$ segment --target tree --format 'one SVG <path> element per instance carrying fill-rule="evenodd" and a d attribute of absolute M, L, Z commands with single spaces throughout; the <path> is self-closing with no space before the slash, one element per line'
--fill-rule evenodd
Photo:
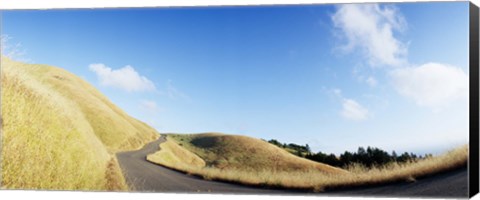
<path fill-rule="evenodd" d="M 415 162 L 421 159 L 432 157 L 431 153 L 424 156 L 426 157 L 418 156 L 416 154 L 405 152 L 399 156 L 395 151 L 392 151 L 391 155 L 387 152 L 379 148 L 369 146 L 365 149 L 364 147 L 358 147 L 357 152 L 350 152 L 346 151 L 338 156 L 332 153 L 330 154 L 324 153 L 320 151 L 316 153 L 311 152 L 311 147 L 307 144 L 304 146 L 292 143 L 286 144 L 287 143 L 282 143 L 274 139 L 272 139 L 267 142 L 283 148 L 288 149 L 294 154 L 301 157 L 318 162 L 328 164 L 333 166 L 344 167 L 348 166 L 354 163 L 358 163 L 370 168 L 377 166 L 383 166 L 391 162 L 403 163 L 404 162 Z"/>
<path fill-rule="evenodd" d="M 403 162 L 401 163 L 406 162 L 407 162 L 411 160 L 410 154 L 406 152 L 403 153 L 403 154 L 398 157 L 398 162 Z"/>
<path fill-rule="evenodd" d="M 394 162 L 396 162 L 398 157 L 397 153 L 394 151 L 392 151 L 391 161 L 392 160 Z"/>
<path fill-rule="evenodd" d="M 268 141 L 270 143 L 280 147 L 282 146 L 280 142 L 274 139 L 272 139 Z"/>
<path fill-rule="evenodd" d="M 352 162 L 353 164 L 353 154 L 351 152 L 345 151 L 344 153 L 340 155 L 340 160 L 341 166 L 345 167 L 351 164 Z"/>
<path fill-rule="evenodd" d="M 333 166 L 340 166 L 340 163 L 337 157 L 332 153 L 333 154 L 328 155 L 326 158 L 325 163 Z"/>

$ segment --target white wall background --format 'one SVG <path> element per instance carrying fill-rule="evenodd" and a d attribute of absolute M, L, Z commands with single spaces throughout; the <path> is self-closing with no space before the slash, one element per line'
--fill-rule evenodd
<path fill-rule="evenodd" d="M 237 5 L 294 4 L 329 3 L 349 3 L 372 2 L 416 2 L 424 0 L 405 0 L 401 1 L 383 0 L 225 0 L 221 1 L 211 0 L 166 0 L 162 1 L 148 0 L 48 0 L 0 0 L 0 9 L 34 9 L 57 8 L 92 8 L 115 7 L 147 7 L 170 6 L 189 6 L 196 5 L 200 6 L 211 5 Z M 164 200 L 190 199 L 201 200 L 222 200 L 227 199 L 238 200 L 242 199 L 249 200 L 255 200 L 259 199 L 266 200 L 299 200 L 322 199 L 334 199 L 338 200 L 357 199 L 369 199 L 357 197 L 353 198 L 343 197 L 307 196 L 281 196 L 259 195 L 223 195 L 219 194 L 213 195 L 199 194 L 172 194 L 150 193 L 125 193 L 103 192 L 69 192 L 59 191 L 55 192 L 47 191 L 24 191 L 18 190 L 14 191 L 10 190 L 4 190 L 0 192 L 0 199 L 46 199 L 50 200 L 57 199 L 67 199 L 71 200 L 84 199 L 94 200 L 98 199 L 131 200 L 129 199 Z M 478 6 L 480 6 L 480 0 L 471 0 Z M 480 195 L 476 195 L 473 199 L 480 200 Z M 435 0 L 436 2 L 447 0 Z M 388 199 L 386 198 L 374 198 L 377 199 Z"/>

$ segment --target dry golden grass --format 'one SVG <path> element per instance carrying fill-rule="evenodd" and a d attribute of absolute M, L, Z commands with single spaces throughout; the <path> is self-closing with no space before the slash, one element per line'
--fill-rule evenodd
<path fill-rule="evenodd" d="M 127 191 L 129 188 L 126 183 L 126 181 L 118 164 L 118 160 L 114 157 L 112 158 L 111 158 L 107 165 L 107 167 L 105 177 L 107 183 L 106 184 L 105 189 L 109 191 Z"/>
<path fill-rule="evenodd" d="M 198 156 L 183 148 L 173 141 L 168 140 L 165 142 L 160 144 L 160 149 L 164 149 L 163 151 L 159 151 L 153 154 L 147 155 L 147 160 L 159 164 L 163 163 L 171 167 L 179 165 L 185 165 L 197 168 L 201 168 L 205 166 L 205 161 Z"/>
<path fill-rule="evenodd" d="M 126 186 L 123 176 L 119 170 L 118 163 L 114 157 L 114 152 L 138 148 L 143 144 L 158 137 L 155 130 L 142 123 L 130 117 L 111 103 L 95 89 L 83 80 L 64 70 L 50 66 L 28 64 L 12 61 L 5 57 L 1 57 L 1 101 L 2 113 L 1 184 L 2 188 L 13 189 L 44 189 L 67 190 L 125 190 Z"/>
<path fill-rule="evenodd" d="M 228 135 L 217 133 L 204 133 L 206 134 L 174 135 L 169 135 L 168 138 L 175 141 L 188 150 L 200 156 L 205 161 L 208 166 L 220 169 L 225 169 L 255 171 L 265 169 L 273 171 L 309 171 L 316 170 L 320 172 L 333 174 L 346 173 L 346 171 L 332 166 L 298 157 L 276 146 L 259 139 L 237 135 Z"/>
<path fill-rule="evenodd" d="M 356 165 L 350 167 L 347 173 L 326 173 L 317 169 L 303 170 L 286 170 L 290 168 L 283 168 L 283 170 L 276 170 L 272 167 L 256 168 L 257 169 L 249 168 L 233 167 L 220 168 L 215 165 L 208 165 L 212 156 L 207 153 L 210 150 L 194 147 L 188 145 L 190 138 L 201 137 L 193 135 L 179 136 L 168 137 L 173 138 L 185 147 L 201 157 L 207 162 L 207 166 L 203 168 L 193 167 L 185 163 L 168 163 L 168 160 L 157 160 L 156 163 L 187 173 L 199 176 L 209 180 L 219 180 L 239 183 L 247 185 L 276 187 L 290 189 L 295 189 L 310 190 L 318 192 L 334 188 L 349 187 L 378 184 L 402 181 L 415 181 L 415 178 L 421 177 L 466 166 L 468 158 L 468 145 L 463 146 L 439 156 L 429 158 L 413 163 L 398 164 L 396 163 L 380 168 L 368 169 L 362 166 Z M 240 154 L 245 154 L 249 156 L 254 156 L 251 152 L 245 150 L 237 152 Z M 229 146 L 222 146 L 227 149 L 222 151 L 216 149 L 217 154 L 228 150 Z M 159 151 L 164 151 L 169 146 L 166 146 Z M 223 135 L 209 135 L 214 137 L 218 137 Z M 205 159 L 207 157 L 211 158 Z"/>

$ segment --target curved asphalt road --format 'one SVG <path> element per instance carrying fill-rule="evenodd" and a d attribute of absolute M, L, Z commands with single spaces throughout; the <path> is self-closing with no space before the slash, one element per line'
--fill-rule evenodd
<path fill-rule="evenodd" d="M 158 140 L 145 145 L 142 149 L 134 151 L 117 153 L 117 157 L 122 170 L 126 177 L 127 183 L 132 186 L 134 191 L 159 192 L 165 192 L 188 193 L 196 192 L 203 193 L 242 193 L 261 194 L 284 193 L 287 191 L 263 189 L 228 183 L 209 181 L 193 176 L 187 175 L 150 162 L 146 160 L 146 156 L 159 150 L 159 144 L 166 140 L 164 134 Z"/>
<path fill-rule="evenodd" d="M 466 167 L 452 171 L 434 175 L 429 177 L 423 178 L 411 183 L 406 182 L 382 185 L 378 186 L 373 186 L 351 189 L 338 189 L 340 190 L 326 192 L 326 194 L 334 195 L 363 196 L 390 197 L 417 197 L 450 198 L 468 198 L 468 171 Z"/>
<path fill-rule="evenodd" d="M 172 170 L 150 162 L 146 160 L 146 156 L 159 150 L 159 144 L 166 140 L 164 134 L 159 139 L 144 146 L 142 149 L 134 151 L 117 153 L 117 157 L 121 168 L 126 177 L 127 184 L 134 186 L 133 191 L 192 193 L 197 192 L 204 193 L 265 194 L 272 194 L 309 195 L 313 194 L 320 195 L 343 196 L 395 196 L 438 197 L 444 197 L 467 198 L 468 190 L 468 173 L 466 168 L 436 175 L 418 180 L 412 183 L 398 183 L 358 188 L 328 191 L 324 193 L 311 193 L 304 191 L 280 190 L 251 187 L 236 184 L 204 180 L 200 178 Z"/>

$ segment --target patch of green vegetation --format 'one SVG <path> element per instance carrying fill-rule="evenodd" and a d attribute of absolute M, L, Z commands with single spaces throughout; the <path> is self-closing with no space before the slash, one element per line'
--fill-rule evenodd
<path fill-rule="evenodd" d="M 320 163 L 317 163 L 291 154 L 284 150 L 259 139 L 236 135 L 228 135 L 217 133 L 204 133 L 202 134 L 174 134 L 168 135 L 168 138 L 173 140 L 186 149 L 196 154 L 204 160 L 207 166 L 220 169 L 237 169 L 245 171 L 260 171 L 264 170 L 285 171 L 304 171 L 315 170 L 322 171 L 326 173 L 342 173 L 343 170 Z"/>
<path fill-rule="evenodd" d="M 346 151 L 338 156 L 332 153 L 328 154 L 321 152 L 313 153 L 310 149 L 309 145 L 307 143 L 305 146 L 292 143 L 286 144 L 273 139 L 267 141 L 268 142 L 279 147 L 284 149 L 289 152 L 300 157 L 305 158 L 310 160 L 327 164 L 332 166 L 346 168 L 350 166 L 359 164 L 369 168 L 376 167 L 380 167 L 389 165 L 393 163 L 398 163 L 417 162 L 423 159 L 429 158 L 433 156 L 431 154 L 427 154 L 424 156 L 419 156 L 415 154 L 411 153 L 405 152 L 399 156 L 394 150 L 391 154 L 379 148 L 374 147 L 370 147 L 365 148 L 361 147 L 358 148 L 357 152 L 353 152 Z"/>
<path fill-rule="evenodd" d="M 425 158 L 416 162 L 399 163 L 395 162 L 380 167 L 376 166 L 370 168 L 360 164 L 354 164 L 347 167 L 347 171 L 318 163 L 298 157 L 284 150 L 264 141 L 242 136 L 213 133 L 205 134 L 172 134 L 168 136 L 168 140 L 178 142 L 177 147 L 183 148 L 196 154 L 210 164 L 202 168 L 181 163 L 174 165 L 161 164 L 189 174 L 200 176 L 207 180 L 219 180 L 236 182 L 247 185 L 277 187 L 295 189 L 306 189 L 316 192 L 321 192 L 331 188 L 371 185 L 402 181 L 411 181 L 418 177 L 421 177 L 466 166 L 468 158 L 468 145 L 463 146 L 439 156 Z M 169 150 L 170 146 L 162 146 L 162 151 L 177 152 Z M 326 173 L 329 168 L 335 169 Z M 293 161 L 298 165 L 290 165 Z"/>

